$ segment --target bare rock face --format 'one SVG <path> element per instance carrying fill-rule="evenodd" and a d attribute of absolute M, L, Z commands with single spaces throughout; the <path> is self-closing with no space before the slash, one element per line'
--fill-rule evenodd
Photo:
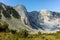
<path fill-rule="evenodd" d="M 28 13 L 26 9 L 23 5 L 21 5 L 14 7 L 9 6 L 1 4 L 0 10 L 1 8 L 0 13 L 0 21 L 4 21 L 8 23 L 9 25 L 9 29 L 15 30 L 19 31 L 21 29 L 25 29 L 29 31 L 31 31 L 33 29 L 28 26 L 30 26 L 29 23 L 27 16 L 27 12 Z M 2 7 L 2 5 L 3 5 L 3 6 Z M 6 10 L 5 11 L 5 9 L 6 9 Z"/>
<path fill-rule="evenodd" d="M 60 30 L 60 13 L 56 12 L 54 12 L 46 10 L 42 10 L 39 12 L 37 11 L 27 12 L 27 10 L 24 5 L 18 5 L 14 7 L 8 6 L 2 3 L 0 3 L 0 22 L 3 22 L 4 21 L 8 23 L 9 25 L 9 29 L 15 30 L 19 31 L 21 29 L 25 29 L 29 31 L 31 33 L 36 33 L 40 31 L 44 33 L 46 33 L 55 32 Z"/>
<path fill-rule="evenodd" d="M 26 6 L 20 5 L 18 5 L 13 8 L 18 12 L 21 17 L 21 21 L 26 24 L 27 24 L 27 20 L 28 22 L 27 17 L 27 11 L 25 7 Z"/>
<path fill-rule="evenodd" d="M 60 21 L 60 17 L 59 17 L 60 13 L 57 12 L 48 11 L 48 10 L 42 10 L 40 11 L 41 18 L 40 19 L 41 19 L 40 21 L 42 20 L 43 28 L 44 29 L 43 32 L 45 31 L 46 32 L 50 33 L 50 32 L 55 32 L 60 30 L 60 22 L 59 22 Z M 40 24 L 40 25 L 42 25 Z M 38 19 L 39 19 L 39 18 Z M 41 23 L 41 22 L 40 23 Z"/>
<path fill-rule="evenodd" d="M 54 12 L 43 9 L 44 10 L 39 11 L 41 12 L 34 11 L 30 12 L 29 15 L 29 20 L 30 24 L 34 30 L 35 29 L 39 31 L 36 32 L 40 31 L 44 33 L 52 33 L 60 30 L 60 21 L 59 23 L 60 19 L 60 15 L 59 17 L 60 13 L 56 12 Z"/>

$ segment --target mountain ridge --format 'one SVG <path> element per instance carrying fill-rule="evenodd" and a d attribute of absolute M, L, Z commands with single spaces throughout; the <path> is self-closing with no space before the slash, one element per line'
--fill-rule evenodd
<path fill-rule="evenodd" d="M 9 29 L 15 30 L 19 31 L 21 29 L 25 29 L 29 31 L 31 33 L 36 33 L 40 31 L 43 33 L 52 33 L 60 30 L 60 13 L 56 12 L 54 12 L 46 10 L 36 11 L 28 12 L 24 5 L 20 5 L 13 7 L 5 5 L 4 5 L 0 3 L 0 18 L 1 16 L 0 21 L 6 21 L 9 25 Z M 3 5 L 3 6 L 2 7 L 2 5 Z"/>

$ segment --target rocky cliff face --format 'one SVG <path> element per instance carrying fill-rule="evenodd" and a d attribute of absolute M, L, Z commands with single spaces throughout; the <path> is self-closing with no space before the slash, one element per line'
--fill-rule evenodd
<path fill-rule="evenodd" d="M 34 30 L 28 26 L 30 26 L 29 23 L 27 16 L 28 16 L 27 13 L 28 13 L 26 9 L 23 5 L 20 5 L 13 7 L 8 6 L 4 4 L 0 3 L 0 21 L 4 21 L 8 23 L 9 25 L 9 29 L 15 30 L 19 31 L 21 29 L 25 29 L 31 32 L 32 31 Z M 2 5 L 3 5 L 3 6 L 2 7 Z"/>
<path fill-rule="evenodd" d="M 35 11 L 29 12 L 27 12 L 27 10 L 24 5 L 18 5 L 14 7 L 8 6 L 2 3 L 0 3 L 0 22 L 3 21 L 7 22 L 9 25 L 9 29 L 15 30 L 19 31 L 21 29 L 25 29 L 32 33 L 36 33 L 40 31 L 43 32 L 47 32 L 45 33 L 49 32 L 47 33 L 59 31 L 60 29 L 60 13 L 56 12 L 54 12 L 46 10 L 42 10 L 39 12 Z"/>

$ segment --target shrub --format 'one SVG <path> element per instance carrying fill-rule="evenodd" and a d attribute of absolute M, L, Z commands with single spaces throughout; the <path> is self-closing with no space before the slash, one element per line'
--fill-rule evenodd
<path fill-rule="evenodd" d="M 28 37 L 28 31 L 26 30 L 19 30 L 21 31 L 17 33 L 19 37 L 24 38 Z"/>
<path fill-rule="evenodd" d="M 41 32 L 38 32 L 38 35 L 41 35 Z"/>
<path fill-rule="evenodd" d="M 4 20 L 3 22 L 0 22 L 0 32 L 3 31 L 4 31 L 5 33 L 6 29 L 8 29 L 8 22 L 7 24 Z"/>
<path fill-rule="evenodd" d="M 3 23 L 2 21 L 2 25 L 4 28 L 8 28 L 9 24 L 8 23 L 4 21 Z"/>
<path fill-rule="evenodd" d="M 13 34 L 16 34 L 16 30 L 11 30 L 9 31 Z"/>

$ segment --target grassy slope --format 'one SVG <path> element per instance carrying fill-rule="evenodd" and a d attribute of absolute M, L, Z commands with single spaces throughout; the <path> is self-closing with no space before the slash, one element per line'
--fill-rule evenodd
<path fill-rule="evenodd" d="M 17 32 L 13 30 L 9 30 L 8 28 L 8 24 L 5 22 L 0 22 L 0 40 L 60 40 L 60 31 L 56 32 L 58 33 L 53 33 L 47 34 L 45 33 L 41 34 L 41 32 L 38 32 L 38 34 L 28 34 L 28 31 L 24 30 L 19 30 L 21 31 L 17 33 Z M 28 36 L 27 37 L 27 35 L 28 35 Z M 23 38 L 22 39 L 22 37 L 23 37 Z"/>
<path fill-rule="evenodd" d="M 32 37 L 27 37 L 27 38 L 20 38 L 20 37 L 18 37 L 16 34 L 12 34 L 12 33 L 5 33 L 5 32 L 0 32 L 0 40 L 60 40 L 60 33 L 56 33 L 56 34 L 34 34 L 34 35 L 32 35 Z M 30 36 L 31 36 L 31 35 Z"/>

